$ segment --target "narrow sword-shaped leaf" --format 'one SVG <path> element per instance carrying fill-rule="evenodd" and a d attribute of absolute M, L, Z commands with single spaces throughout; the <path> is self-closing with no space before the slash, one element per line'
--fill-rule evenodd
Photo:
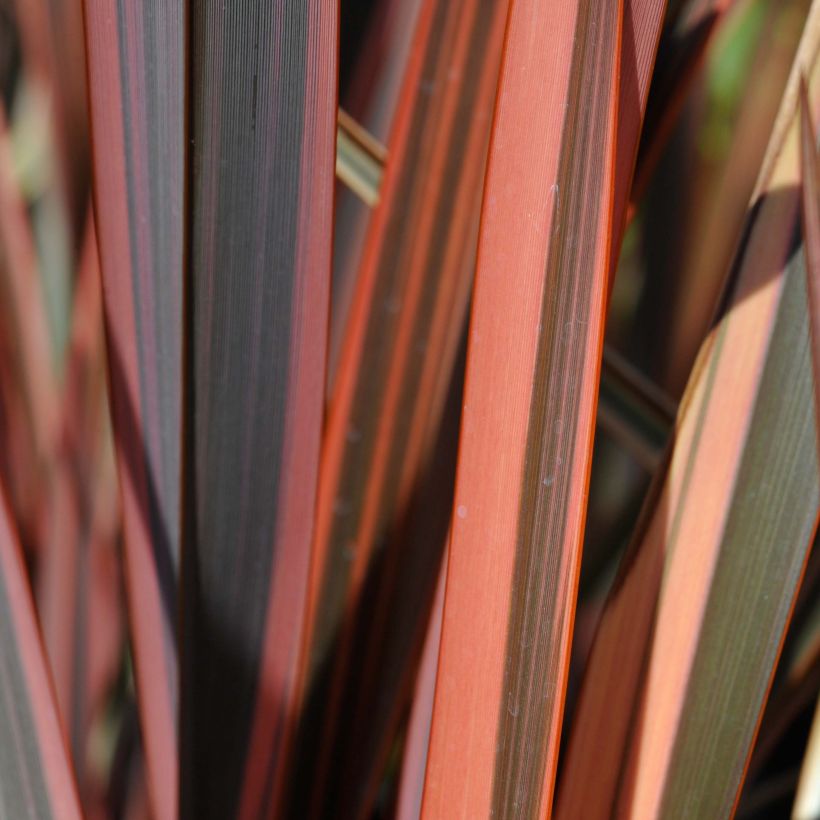
<path fill-rule="evenodd" d="M 817 520 L 818 504 L 818 466 L 803 256 L 799 243 L 797 76 L 801 66 L 819 74 L 820 8 L 815 2 L 798 55 L 798 61 L 769 148 L 725 298 L 723 316 L 702 349 L 679 414 L 675 442 L 605 608 L 586 672 L 558 800 L 558 817 L 640 816 L 687 817 L 729 816 L 734 807 Z"/>
<path fill-rule="evenodd" d="M 713 34 L 721 17 L 720 11 L 712 10 L 684 25 L 665 29 L 659 43 L 659 59 L 652 77 L 652 87 L 647 106 L 644 130 L 641 135 L 638 155 L 636 161 L 636 177 L 631 199 L 632 204 L 639 200 L 653 171 L 686 99 L 689 90 L 706 53 Z"/>
<path fill-rule="evenodd" d="M 621 246 L 621 239 L 625 226 L 630 195 L 638 153 L 639 142 L 649 97 L 650 88 L 667 0 L 627 0 L 624 4 L 624 14 L 620 63 L 617 141 L 617 159 L 615 177 L 613 225 L 616 239 L 611 244 L 609 278 L 609 293 L 612 288 L 612 280 L 615 275 Z"/>
<path fill-rule="evenodd" d="M 78 820 L 82 816 L 50 682 L 19 542 L 14 531 L 4 489 L 0 486 L 0 814 L 4 817 L 26 820 L 53 818 L 61 820 Z"/>
<path fill-rule="evenodd" d="M 385 0 L 373 6 L 368 29 L 357 52 L 348 87 L 342 91 L 341 106 L 378 140 L 386 141 L 392 130 L 400 94 L 414 40 L 422 0 Z M 337 190 L 334 212 L 334 249 L 331 297 L 331 319 L 328 364 L 328 394 L 332 393 L 341 347 L 347 331 L 350 310 L 361 265 L 363 249 L 372 214 L 343 186 Z"/>
<path fill-rule="evenodd" d="M 301 799 L 310 798 L 315 812 L 360 812 L 338 798 L 340 787 L 348 796 L 342 800 L 358 804 L 357 785 L 373 787 L 374 759 L 379 759 L 385 732 L 399 719 L 392 712 L 397 687 L 410 684 L 432 596 L 450 507 L 421 509 L 419 517 L 441 513 L 441 532 L 415 544 L 401 541 L 409 523 L 399 528 L 426 463 L 431 460 L 462 332 L 474 266 L 476 231 L 508 0 L 427 0 L 422 6 L 390 142 L 381 199 L 370 226 L 330 404 L 323 446 L 311 584 L 309 658 L 301 733 Z M 395 593 L 398 554 L 411 551 L 433 557 L 416 578 L 405 572 L 401 583 L 415 582 L 412 600 Z M 394 607 L 419 625 L 386 646 L 383 637 Z M 385 655 L 395 648 L 408 665 L 395 677 L 388 676 Z M 354 777 L 330 770 L 331 760 L 366 763 Z M 355 654 L 356 632 L 365 630 L 358 643 L 364 656 Z"/>
<path fill-rule="evenodd" d="M 812 347 L 812 357 L 815 391 L 815 404 L 818 414 L 818 431 L 820 431 L 820 162 L 817 155 L 817 144 L 805 79 L 801 77 L 800 92 L 800 152 L 802 176 L 802 222 L 804 234 L 806 265 L 806 275 Z"/>
<path fill-rule="evenodd" d="M 390 134 L 416 33 L 417 22 L 424 0 L 385 0 L 374 8 L 368 21 L 368 27 L 350 71 L 350 79 L 341 103 L 363 126 L 379 140 L 386 140 Z"/>
<path fill-rule="evenodd" d="M 469 341 L 467 373 L 439 667 L 423 806 L 424 818 L 537 817 L 548 813 L 554 781 L 582 540 L 601 354 L 612 230 L 622 2 L 548 4 L 516 0 L 511 4 L 485 190 Z"/>
<path fill-rule="evenodd" d="M 817 152 L 817 142 L 805 80 L 801 77 L 800 96 L 802 195 L 802 209 L 806 256 L 807 289 L 809 300 L 809 307 L 816 410 L 820 410 L 820 163 Z M 795 798 L 793 815 L 794 820 L 807 820 L 820 814 L 820 701 L 818 701 L 807 744 Z"/>
<path fill-rule="evenodd" d="M 190 250 L 187 275 L 186 387 L 183 528 L 181 755 L 181 814 L 183 818 L 276 816 L 287 769 L 287 756 L 298 707 L 296 683 L 309 564 L 324 396 L 335 158 L 338 4 L 324 0 L 277 0 L 273 3 L 204 1 L 192 5 L 190 24 Z"/>
<path fill-rule="evenodd" d="M 135 3 L 128 0 L 84 0 L 93 152 L 95 213 L 102 274 L 110 399 L 124 518 L 126 584 L 149 786 L 157 818 L 173 817 L 177 802 L 177 579 L 180 544 L 180 507 L 183 284 L 185 152 L 185 69 L 186 39 L 184 3 L 174 0 Z"/>
<path fill-rule="evenodd" d="M 386 535 L 384 547 L 370 574 L 375 589 L 365 591 L 347 680 L 338 738 L 344 764 L 334 768 L 331 795 L 341 792 L 337 805 L 361 818 L 370 815 L 401 724 L 410 707 L 416 671 L 420 659 L 449 534 L 463 393 L 466 333 L 462 339 L 439 423 L 427 431 L 432 438 L 425 445 L 426 456 L 416 479 L 416 486 Z"/>

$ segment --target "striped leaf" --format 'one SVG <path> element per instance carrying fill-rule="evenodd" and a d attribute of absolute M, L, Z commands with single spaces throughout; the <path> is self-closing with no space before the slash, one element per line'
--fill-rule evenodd
<path fill-rule="evenodd" d="M 157 817 L 172 817 L 177 803 L 177 580 L 180 546 L 180 509 L 183 283 L 185 152 L 185 74 L 186 36 L 183 4 L 175 0 L 134 3 L 123 0 L 85 0 L 85 14 L 94 172 L 95 211 L 102 275 L 111 409 L 123 506 L 126 585 L 149 784 Z"/>
<path fill-rule="evenodd" d="M 302 600 L 306 578 L 322 400 L 335 124 L 336 15 L 316 2 L 277 5 L 271 10 L 201 3 L 186 20 L 181 3 L 159 2 L 139 6 L 111 1 L 86 4 L 95 158 L 95 190 L 104 284 L 112 408 L 123 496 L 132 628 L 150 787 L 158 815 L 172 816 L 176 802 L 176 594 L 181 532 L 185 532 L 182 731 L 182 815 L 211 816 L 258 811 L 275 800 L 293 714 L 293 681 L 298 660 Z M 186 101 L 190 101 L 189 150 L 184 140 Z M 183 267 L 185 234 L 191 250 Z"/>
<path fill-rule="evenodd" d="M 20 547 L 3 490 L 0 486 L 0 815 L 17 820 L 47 820 L 78 820 L 82 816 L 49 678 Z"/>
<path fill-rule="evenodd" d="M 333 768 L 329 789 L 328 810 L 332 815 L 336 805 L 358 817 L 368 816 L 375 803 L 396 739 L 409 707 L 418 668 L 447 541 L 452 505 L 464 379 L 465 347 L 462 339 L 439 424 L 428 432 L 434 436 L 427 443 L 427 455 L 416 479 L 416 485 L 408 501 L 399 511 L 371 570 L 362 600 L 345 686 L 336 740 L 336 760 L 344 761 Z"/>
<path fill-rule="evenodd" d="M 409 63 L 400 94 L 380 199 L 369 229 L 330 403 L 322 456 L 311 585 L 309 663 L 305 685 L 307 696 L 300 735 L 300 774 L 292 808 L 295 817 L 309 810 L 325 816 L 365 814 L 378 786 L 378 774 L 407 701 L 431 603 L 450 511 L 451 482 L 437 481 L 435 495 L 445 503 L 416 505 L 414 523 L 410 511 L 420 478 L 440 454 L 450 467 L 436 461 L 439 476 L 452 476 L 460 399 L 455 399 L 454 430 L 442 449 L 436 442 L 458 352 L 474 266 L 477 223 L 508 0 L 425 0 L 420 10 Z M 345 761 L 345 766 L 331 770 L 331 761 Z M 412 555 L 417 566 L 405 564 Z"/>
<path fill-rule="evenodd" d="M 321 0 L 280 0 L 270 3 L 205 1 L 192 5 L 190 23 L 190 253 L 187 272 L 186 397 L 183 521 L 184 530 L 181 732 L 181 817 L 271 817 L 280 799 L 297 708 L 296 683 L 312 533 L 325 378 L 335 156 L 338 22 L 336 4 Z"/>
<path fill-rule="evenodd" d="M 467 374 L 438 676 L 423 807 L 423 817 L 537 817 L 549 812 L 557 756 L 585 511 L 613 227 L 613 195 L 616 161 L 622 2 L 544 4 L 530 0 L 515 0 L 511 5 L 484 197 L 468 355 Z"/>
<path fill-rule="evenodd" d="M 800 66 L 819 76 L 820 6 L 814 4 L 769 148 L 724 299 L 722 317 L 702 349 L 679 415 L 675 440 L 609 598 L 590 657 L 571 735 L 556 816 L 610 817 L 613 811 L 633 816 L 698 817 L 729 816 L 734 807 L 817 520 L 819 491 L 812 366 L 803 251 L 800 246 L 799 131 L 796 104 Z M 820 83 L 812 84 L 815 101 L 820 95 Z"/>

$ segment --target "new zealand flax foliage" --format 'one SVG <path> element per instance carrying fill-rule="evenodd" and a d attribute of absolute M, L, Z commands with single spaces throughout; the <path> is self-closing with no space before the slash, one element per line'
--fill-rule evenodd
<path fill-rule="evenodd" d="M 820 818 L 820 551 L 814 551 L 820 492 L 820 0 L 0 0 L 0 820 L 223 820 L 488 820 L 492 818 Z"/>

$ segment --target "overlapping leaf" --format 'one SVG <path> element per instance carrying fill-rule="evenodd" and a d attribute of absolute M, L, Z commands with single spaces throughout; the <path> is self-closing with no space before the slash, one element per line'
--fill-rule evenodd
<path fill-rule="evenodd" d="M 144 3 L 86 0 L 85 13 L 94 171 L 95 213 L 102 271 L 110 401 L 123 506 L 127 593 L 150 788 L 158 817 L 173 817 L 177 800 L 177 569 L 179 564 L 183 313 L 183 268 L 185 157 L 184 149 L 186 28 L 183 4 L 173 0 Z"/>
<path fill-rule="evenodd" d="M 677 398 L 682 393 L 701 344 L 711 326 L 727 268 L 731 264 L 772 127 L 779 108 L 809 4 L 806 0 L 790 0 L 778 3 L 742 2 L 723 12 L 708 45 L 706 68 L 694 76 L 694 92 L 686 103 L 683 120 L 670 136 L 671 143 L 686 146 L 665 157 L 659 156 L 665 140 L 649 138 L 643 150 L 643 168 L 635 185 L 641 190 L 648 188 L 644 229 L 649 281 L 639 315 L 639 343 L 647 349 L 640 354 L 651 375 Z M 675 191 L 661 175 L 653 186 L 646 183 L 656 159 L 674 175 L 686 166 L 686 187 Z M 661 132 L 670 130 L 661 102 L 655 115 Z M 660 211 L 668 214 L 669 226 L 665 230 L 662 221 L 652 217 Z"/>
<path fill-rule="evenodd" d="M 312 582 L 310 656 L 300 759 L 301 799 L 313 800 L 313 812 L 364 814 L 378 787 L 378 774 L 410 691 L 413 667 L 418 660 L 446 533 L 460 399 L 457 394 L 447 438 L 439 445 L 437 439 L 454 370 L 474 266 L 477 221 L 507 4 L 506 0 L 427 1 L 423 2 L 398 107 L 379 204 L 373 215 L 330 404 L 323 449 Z M 422 501 L 416 496 L 425 480 L 436 488 Z M 346 761 L 330 772 L 330 760 Z"/>
<path fill-rule="evenodd" d="M 814 400 L 803 251 L 799 242 L 797 78 L 801 66 L 817 76 L 820 9 L 813 5 L 794 72 L 770 146 L 726 293 L 722 318 L 703 347 L 680 412 L 674 444 L 605 609 L 587 669 L 558 800 L 558 817 L 610 816 L 612 811 L 639 816 L 719 816 L 732 813 L 817 519 L 818 477 Z"/>

